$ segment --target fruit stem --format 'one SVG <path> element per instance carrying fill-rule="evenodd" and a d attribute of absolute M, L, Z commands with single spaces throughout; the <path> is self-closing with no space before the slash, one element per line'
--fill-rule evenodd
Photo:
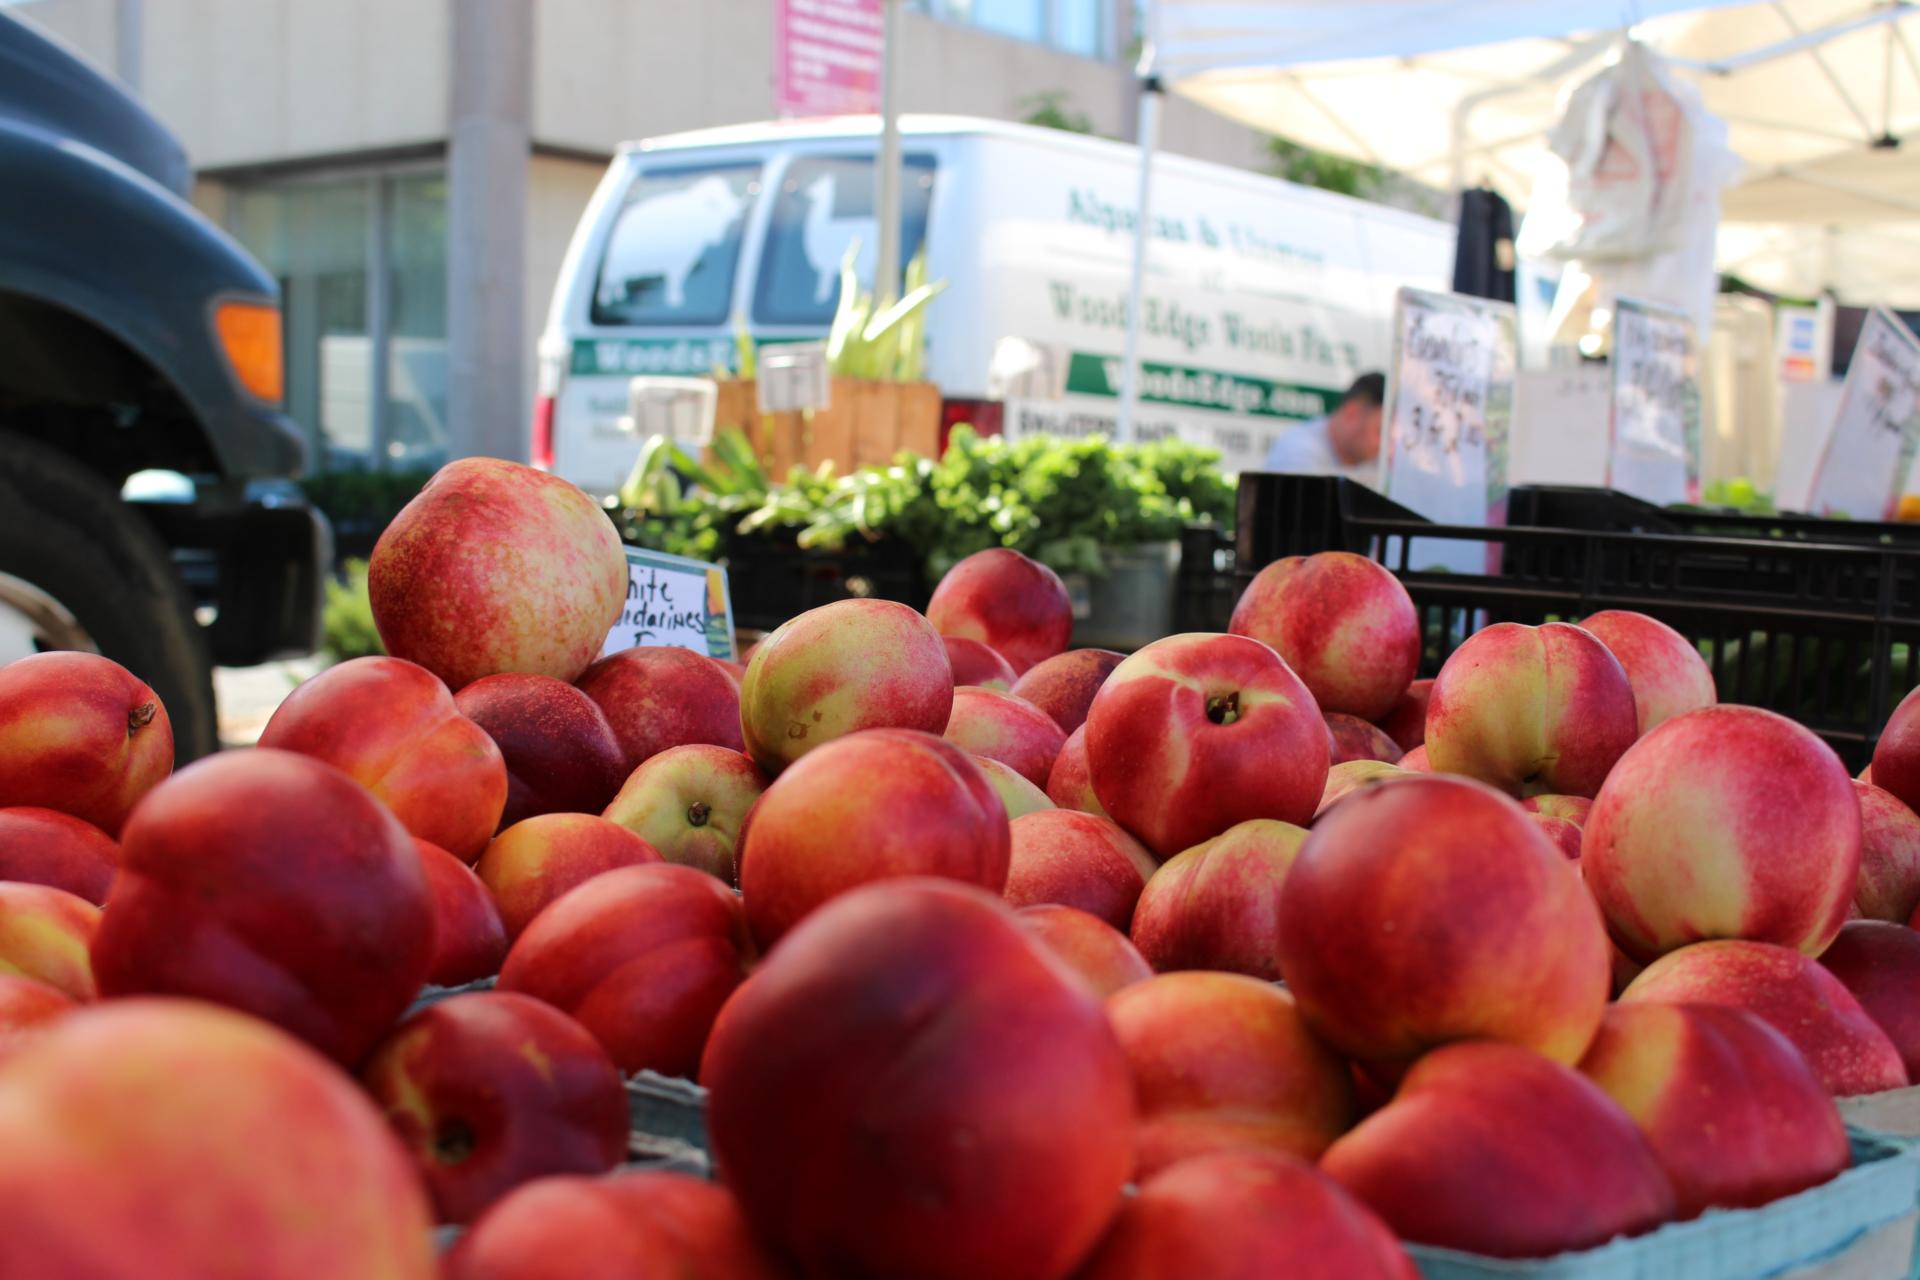
<path fill-rule="evenodd" d="M 433 1147 L 435 1158 L 445 1164 L 456 1164 L 468 1157 L 476 1147 L 476 1138 L 471 1128 L 463 1120 L 451 1119 L 442 1124 L 435 1132 Z"/>
<path fill-rule="evenodd" d="M 1211 722 L 1221 725 L 1230 725 L 1238 719 L 1239 712 L 1238 695 L 1236 691 L 1228 694 L 1214 696 L 1209 699 L 1206 706 L 1206 715 Z"/>
<path fill-rule="evenodd" d="M 710 807 L 704 802 L 695 802 L 688 808 L 686 816 L 690 825 L 696 827 L 703 827 L 707 822 L 710 815 Z"/>
<path fill-rule="evenodd" d="M 129 738 L 153 720 L 157 711 L 157 702 L 148 702 L 130 709 L 127 720 Z"/>

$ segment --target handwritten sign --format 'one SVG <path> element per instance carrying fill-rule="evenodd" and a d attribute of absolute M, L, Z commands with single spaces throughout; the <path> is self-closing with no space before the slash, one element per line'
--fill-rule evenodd
<path fill-rule="evenodd" d="M 1659 506 L 1700 500 L 1700 404 L 1693 324 L 1684 313 L 1625 298 L 1616 299 L 1613 324 L 1611 441 L 1607 485 Z"/>
<path fill-rule="evenodd" d="M 1920 435 L 1920 342 L 1896 316 L 1876 306 L 1864 324 L 1845 379 L 1838 410 L 1814 470 L 1807 509 L 1819 515 L 1847 515 L 1855 519 L 1894 520 L 1903 486 L 1913 466 Z"/>
<path fill-rule="evenodd" d="M 1515 308 L 1510 304 L 1402 287 L 1396 299 L 1394 356 L 1382 426 L 1382 489 L 1391 499 L 1440 524 L 1483 525 L 1504 523 L 1507 486 L 1507 441 L 1517 360 Z M 1416 540 L 1407 564 L 1415 569 L 1442 566 L 1457 572 L 1483 572 L 1492 547 L 1487 544 Z"/>
<path fill-rule="evenodd" d="M 729 662 L 735 657 L 733 620 L 726 570 L 697 560 L 634 547 L 625 548 L 630 580 L 623 612 L 609 634 L 600 654 L 604 657 L 638 645 L 679 647 Z"/>

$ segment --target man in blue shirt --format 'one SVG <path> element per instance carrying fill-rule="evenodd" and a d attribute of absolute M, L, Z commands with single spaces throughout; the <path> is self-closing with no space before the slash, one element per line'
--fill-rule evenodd
<path fill-rule="evenodd" d="M 1382 373 L 1371 372 L 1360 375 L 1345 393 L 1336 409 L 1328 416 L 1299 424 L 1277 438 L 1266 456 L 1264 469 L 1271 472 L 1344 476 L 1372 486 L 1377 484 L 1385 381 Z"/>

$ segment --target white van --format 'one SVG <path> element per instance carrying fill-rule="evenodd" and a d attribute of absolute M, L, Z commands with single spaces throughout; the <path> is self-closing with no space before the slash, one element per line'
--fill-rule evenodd
<path fill-rule="evenodd" d="M 699 131 L 623 146 L 588 206 L 566 256 L 542 338 L 531 457 L 592 492 L 611 492 L 630 469 L 639 442 L 621 431 L 635 374 L 701 374 L 735 364 L 735 316 L 760 340 L 823 337 L 834 309 L 840 260 L 857 237 L 863 278 L 871 279 L 875 240 L 873 165 L 877 119 L 853 117 Z M 1273 437 L 1295 420 L 1319 416 L 1358 373 L 1386 365 L 1394 290 L 1401 284 L 1446 288 L 1455 238 L 1449 224 L 1223 166 L 1164 154 L 1155 159 L 1149 274 L 1143 305 L 1141 406 L 1132 432 L 1138 440 L 1174 434 L 1219 447 L 1230 470 L 1259 466 Z M 1138 178 L 1137 148 L 1059 131 L 962 117 L 903 117 L 902 262 L 925 246 L 930 277 L 951 284 L 926 312 L 926 375 L 945 395 L 944 421 L 1010 434 L 1114 432 Z M 1022 338 L 1065 359 L 1064 393 L 1041 400 L 987 401 L 989 366 L 1001 338 Z"/>

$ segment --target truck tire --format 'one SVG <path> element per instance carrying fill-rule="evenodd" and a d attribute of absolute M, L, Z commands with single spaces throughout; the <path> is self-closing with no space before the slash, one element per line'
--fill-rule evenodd
<path fill-rule="evenodd" d="M 0 572 L 37 588 L 69 612 L 100 653 L 124 666 L 155 689 L 170 718 L 178 766 L 212 752 L 218 747 L 217 716 L 206 644 L 165 546 L 150 527 L 122 501 L 114 488 L 70 457 L 13 433 L 0 433 Z"/>

